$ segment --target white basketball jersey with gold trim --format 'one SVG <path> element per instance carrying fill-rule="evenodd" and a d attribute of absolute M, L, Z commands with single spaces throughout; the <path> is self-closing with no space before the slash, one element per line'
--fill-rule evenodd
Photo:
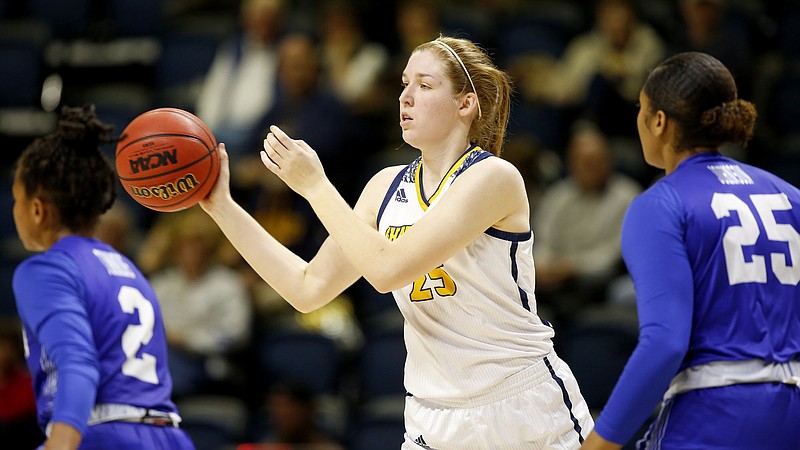
<path fill-rule="evenodd" d="M 392 293 L 405 319 L 404 335 L 408 353 L 405 370 L 405 386 L 410 393 L 426 400 L 460 401 L 492 390 L 505 379 L 529 367 L 552 350 L 553 330 L 537 316 L 534 294 L 534 272 L 532 252 L 533 233 L 512 233 L 489 229 L 458 253 L 411 284 Z M 435 206 L 459 174 L 468 169 L 481 170 L 478 162 L 493 155 L 474 145 L 456 162 L 432 195 L 426 196 L 421 183 L 421 157 L 402 169 L 390 186 L 377 217 L 378 229 L 393 241 Z"/>

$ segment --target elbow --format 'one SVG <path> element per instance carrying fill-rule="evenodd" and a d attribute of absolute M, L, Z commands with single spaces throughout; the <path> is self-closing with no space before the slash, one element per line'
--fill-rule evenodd
<path fill-rule="evenodd" d="M 366 278 L 370 285 L 377 291 L 382 294 L 387 294 L 394 290 L 393 285 L 386 280 L 370 278 Z"/>
<path fill-rule="evenodd" d="M 677 370 L 689 349 L 689 336 L 684 334 L 682 330 L 659 326 L 650 326 L 640 330 L 640 346 L 647 349 L 654 355 L 658 355 L 664 370 Z"/>
<path fill-rule="evenodd" d="M 378 284 L 370 283 L 376 291 L 380 293 L 381 294 L 386 294 L 390 293 L 395 289 L 393 289 L 388 285 L 382 284 Z"/>
<path fill-rule="evenodd" d="M 304 304 L 305 305 L 300 305 L 292 304 L 293 307 L 299 312 L 303 314 L 310 313 L 320 308 L 320 306 Z"/>
<path fill-rule="evenodd" d="M 291 300 L 287 300 L 292 307 L 299 312 L 304 314 L 313 312 L 319 309 L 329 303 L 332 299 L 325 301 L 320 301 L 318 297 L 311 297 L 300 300 L 296 299 Z"/>
<path fill-rule="evenodd" d="M 383 267 L 379 267 L 370 274 L 365 274 L 364 277 L 371 286 L 380 293 L 385 294 L 402 288 L 413 281 L 399 270 L 389 270 L 389 265 L 384 265 Z"/>
<path fill-rule="evenodd" d="M 312 289 L 303 293 L 291 293 L 293 294 L 282 297 L 297 311 L 304 314 L 313 312 L 325 306 L 335 299 L 336 295 L 321 288 L 316 289 Z"/>

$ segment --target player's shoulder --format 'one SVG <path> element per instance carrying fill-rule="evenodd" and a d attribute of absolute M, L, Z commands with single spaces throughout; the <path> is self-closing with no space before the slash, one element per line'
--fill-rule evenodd
<path fill-rule="evenodd" d="M 384 197 L 398 176 L 407 170 L 408 165 L 395 165 L 381 169 L 371 177 L 363 189 L 356 205 L 356 211 L 365 211 L 366 217 L 373 217 L 377 212 Z"/>
<path fill-rule="evenodd" d="M 15 269 L 12 279 L 12 285 L 15 292 L 18 296 L 27 293 L 41 292 L 41 290 L 58 286 L 71 286 L 76 287 L 81 284 L 81 270 L 71 256 L 63 252 L 50 250 L 30 256 L 19 264 Z"/>
<path fill-rule="evenodd" d="M 402 174 L 408 171 L 408 165 L 394 165 L 385 167 L 376 172 L 370 179 L 364 189 L 374 189 L 383 190 L 388 187 Z"/>
<path fill-rule="evenodd" d="M 474 161 L 467 164 L 457 173 L 457 176 L 482 181 L 480 180 L 492 179 L 503 184 L 510 184 L 519 185 L 523 184 L 523 178 L 517 167 L 509 161 L 484 151 Z"/>
<path fill-rule="evenodd" d="M 76 267 L 74 261 L 70 256 L 64 252 L 51 250 L 32 255 L 18 264 L 15 270 L 15 274 L 22 276 L 31 277 L 44 273 L 52 273 L 67 272 Z"/>

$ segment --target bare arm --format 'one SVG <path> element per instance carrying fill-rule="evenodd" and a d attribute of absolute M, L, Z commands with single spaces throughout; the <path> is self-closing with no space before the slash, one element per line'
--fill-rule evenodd
<path fill-rule="evenodd" d="M 438 204 L 397 240 L 390 241 L 358 217 L 325 177 L 315 153 L 305 142 L 293 140 L 273 126 L 261 157 L 264 164 L 293 189 L 308 200 L 319 218 L 350 263 L 379 291 L 385 292 L 400 288 L 437 266 L 465 247 L 487 229 L 494 226 L 505 231 L 526 232 L 530 230 L 528 204 L 523 181 L 518 171 L 509 163 L 498 158 L 490 158 L 480 162 L 480 170 L 466 170 L 448 190 Z M 380 188 L 371 182 L 365 189 L 365 193 L 374 191 Z M 386 185 L 382 185 L 382 193 L 386 193 Z"/>
<path fill-rule="evenodd" d="M 593 430 L 586 439 L 580 448 L 580 450 L 619 450 L 621 447 L 621 445 L 616 444 L 607 440 L 603 438 Z"/>
<path fill-rule="evenodd" d="M 44 450 L 76 450 L 79 446 L 82 440 L 82 437 L 78 430 L 67 424 L 60 422 L 54 422 L 48 438 L 45 443 Z"/>
<path fill-rule="evenodd" d="M 228 157 L 223 144 L 220 144 L 221 168 L 219 178 L 211 194 L 201 202 L 201 206 L 215 221 L 229 240 L 254 270 L 298 311 L 307 312 L 323 307 L 356 281 L 360 275 L 349 263 L 335 243 L 328 237 L 312 260 L 307 262 L 289 250 L 272 236 L 247 212 L 232 199 L 229 189 L 229 173 Z M 380 201 L 365 190 L 354 209 L 354 214 L 364 227 L 370 228 L 369 221 L 373 223 Z"/>

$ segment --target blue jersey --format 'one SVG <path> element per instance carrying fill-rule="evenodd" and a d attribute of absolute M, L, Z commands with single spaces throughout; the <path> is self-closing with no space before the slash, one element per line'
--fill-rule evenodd
<path fill-rule="evenodd" d="M 32 256 L 19 265 L 14 275 L 13 284 L 18 309 L 24 325 L 26 357 L 36 395 L 39 425 L 44 429 L 51 421 L 64 422 L 85 433 L 91 409 L 95 404 L 106 403 L 124 404 L 167 412 L 177 412 L 170 398 L 172 385 L 167 363 L 167 347 L 161 313 L 154 292 L 145 278 L 132 262 L 105 243 L 84 237 L 70 236 L 60 240 L 44 253 Z"/>
<path fill-rule="evenodd" d="M 771 362 L 784 362 L 800 358 L 800 218 L 800 191 L 784 181 L 760 169 L 742 164 L 717 154 L 704 153 L 685 161 L 679 169 L 662 181 L 663 201 L 671 203 L 674 215 L 680 220 L 686 253 L 692 274 L 694 298 L 691 338 L 688 351 L 681 368 L 718 360 L 760 359 Z"/>
<path fill-rule="evenodd" d="M 623 256 L 635 283 L 640 324 L 640 341 L 596 425 L 601 436 L 618 443 L 627 441 L 663 396 L 672 378 L 683 369 L 715 361 L 761 360 L 780 363 L 800 359 L 800 190 L 768 172 L 725 157 L 715 152 L 696 154 L 681 162 L 676 169 L 634 200 L 626 215 L 622 235 Z"/>

